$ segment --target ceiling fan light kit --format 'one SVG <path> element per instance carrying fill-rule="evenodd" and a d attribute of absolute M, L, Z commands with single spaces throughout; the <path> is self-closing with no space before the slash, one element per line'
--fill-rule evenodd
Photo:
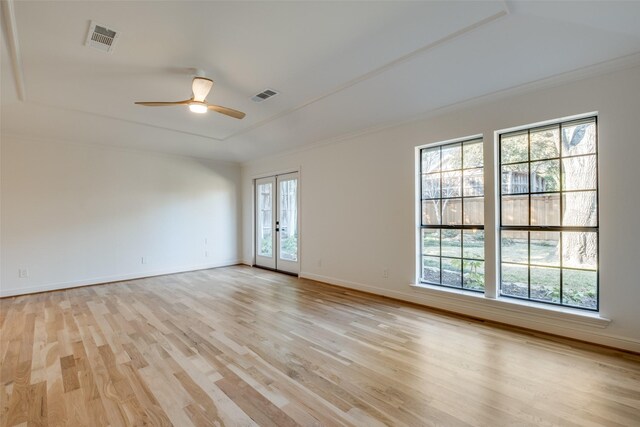
<path fill-rule="evenodd" d="M 213 80 L 201 76 L 197 76 L 193 78 L 192 87 L 192 91 L 193 95 L 191 99 L 182 101 L 160 102 L 134 102 L 138 105 L 149 106 L 171 106 L 184 105 L 188 106 L 190 111 L 199 114 L 203 114 L 211 110 L 237 119 L 241 119 L 245 117 L 245 113 L 230 108 L 214 105 L 207 103 L 206 98 L 212 88 L 214 83 Z"/>
<path fill-rule="evenodd" d="M 208 111 L 208 107 L 206 103 L 202 102 L 193 101 L 189 103 L 189 108 L 191 112 L 202 114 L 207 112 Z"/>

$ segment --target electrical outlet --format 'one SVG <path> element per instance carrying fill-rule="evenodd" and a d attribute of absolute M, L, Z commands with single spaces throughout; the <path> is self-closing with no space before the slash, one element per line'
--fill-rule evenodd
<path fill-rule="evenodd" d="M 148 262 L 148 258 L 143 256 L 142 258 L 141 256 L 141 264 L 147 264 Z"/>
<path fill-rule="evenodd" d="M 205 251 L 204 253 L 205 257 L 208 257 L 209 255 L 208 251 Z"/>
<path fill-rule="evenodd" d="M 389 273 L 387 269 L 384 269 L 383 272 L 383 278 L 387 279 L 389 277 Z"/>
<path fill-rule="evenodd" d="M 18 277 L 22 279 L 28 278 L 29 276 L 29 274 L 28 269 L 24 268 L 20 268 L 18 271 Z"/>
<path fill-rule="evenodd" d="M 317 264 L 318 268 L 322 268 L 322 259 L 318 259 Z"/>

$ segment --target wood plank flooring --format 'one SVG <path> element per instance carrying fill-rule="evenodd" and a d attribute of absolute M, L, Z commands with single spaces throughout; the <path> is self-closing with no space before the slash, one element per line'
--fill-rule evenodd
<path fill-rule="evenodd" d="M 0 413 L 2 426 L 72 425 L 235 426 L 332 426 L 337 425 L 360 426 L 535 426 L 640 426 L 640 356 L 486 324 L 383 298 L 253 268 L 238 266 L 3 299 L 0 303 Z"/>

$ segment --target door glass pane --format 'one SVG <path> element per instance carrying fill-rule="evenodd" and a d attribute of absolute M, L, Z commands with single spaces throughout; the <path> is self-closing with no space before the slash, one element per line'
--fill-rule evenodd
<path fill-rule="evenodd" d="M 266 183 L 264 184 L 259 184 L 257 189 L 258 215 L 257 234 L 258 232 L 258 253 L 260 256 L 271 257 L 273 256 L 272 242 L 273 242 L 272 235 L 273 232 L 272 227 L 273 203 L 272 205 L 273 195 L 272 183 Z"/>
<path fill-rule="evenodd" d="M 293 261 L 297 261 L 298 250 L 297 195 L 297 179 L 280 181 L 279 192 L 280 209 L 279 209 L 280 249 L 279 258 L 283 260 Z"/>

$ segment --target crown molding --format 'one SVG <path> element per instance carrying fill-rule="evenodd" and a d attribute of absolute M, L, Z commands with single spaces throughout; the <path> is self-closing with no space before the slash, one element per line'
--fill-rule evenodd
<path fill-rule="evenodd" d="M 438 117 L 456 111 L 507 98 L 586 79 L 601 76 L 631 68 L 640 67 L 640 51 L 625 56 L 602 62 L 512 87 L 434 109 L 400 121 L 393 121 L 315 141 L 302 146 L 286 150 L 267 156 L 242 162 L 242 166 L 246 167 L 265 160 L 270 160 L 315 149 L 334 144 L 345 142 L 360 137 Z"/>
<path fill-rule="evenodd" d="M 20 101 L 26 101 L 26 93 L 24 72 L 20 47 L 19 42 L 17 26 L 14 9 L 14 0 L 2 0 L 1 2 L 3 18 L 12 66 L 16 87 L 17 96 Z"/>
<path fill-rule="evenodd" d="M 165 154 L 208 160 L 215 160 L 239 164 L 244 168 L 265 160 L 270 160 L 324 147 L 330 145 L 349 141 L 356 138 L 411 124 L 441 116 L 445 114 L 486 103 L 510 97 L 585 79 L 599 76 L 640 66 L 640 52 L 629 55 L 535 81 L 446 106 L 400 121 L 390 122 L 342 134 L 329 138 L 320 140 L 270 155 L 245 161 L 223 160 L 207 157 L 169 153 Z M 2 137 L 14 137 L 39 141 L 48 141 L 52 139 L 32 136 L 25 134 L 3 132 Z M 113 148 L 119 148 L 137 151 L 166 153 L 160 150 L 141 149 L 102 144 L 93 144 Z M 56 142 L 87 145 L 85 143 L 68 140 L 54 139 Z M 181 133 L 187 133 L 167 128 L 157 127 L 166 130 Z M 188 133 L 192 135 L 211 139 L 212 138 L 193 133 Z M 138 123 L 124 119 L 111 118 L 127 122 Z M 94 114 L 78 110 L 78 112 L 85 114 Z M 50 108 L 62 108 L 43 105 L 42 106 Z M 155 129 L 155 125 L 146 125 Z"/>
<path fill-rule="evenodd" d="M 199 137 L 219 142 L 223 142 L 227 138 L 217 138 L 212 136 L 163 126 L 151 124 L 134 120 L 126 119 L 101 113 L 97 113 L 80 109 L 52 105 L 40 102 L 30 101 L 28 104 L 40 107 L 48 108 L 93 116 L 142 126 L 147 127 L 193 136 Z"/>
<path fill-rule="evenodd" d="M 640 65 L 640 51 L 632 54 L 538 80 L 448 105 L 399 121 L 393 121 L 315 141 L 308 144 L 263 157 L 238 162 L 243 165 L 248 165 L 262 160 L 276 158 L 350 140 L 389 129 L 425 120 L 446 114 L 450 112 L 488 102 L 563 84 L 638 66 Z M 349 88 L 359 83 L 385 72 L 394 67 L 410 60 L 419 55 L 489 24 L 511 13 L 507 0 L 501 0 L 503 10 L 413 51 L 347 82 L 321 95 L 226 136 L 217 138 L 212 136 L 117 117 L 105 114 L 29 101 L 28 104 L 94 116 L 206 139 L 220 142 L 224 142 L 232 138 L 249 132 Z M 18 96 L 21 101 L 26 102 L 26 87 L 14 8 L 15 0 L 1 0 L 3 16 Z M 30 137 L 26 134 L 15 134 L 15 136 Z"/>
<path fill-rule="evenodd" d="M 55 143 L 55 144 L 79 146 L 85 148 L 93 148 L 105 150 L 111 150 L 156 156 L 168 158 L 179 158 L 209 162 L 219 164 L 238 166 L 242 165 L 239 161 L 213 157 L 208 157 L 182 153 L 178 153 L 156 149 L 141 148 L 124 145 L 117 145 L 94 142 L 89 143 L 81 141 L 55 137 L 50 137 L 34 136 L 26 134 L 7 132 L 2 132 L 0 135 L 0 146 L 4 140 L 14 140 L 21 143 L 44 144 Z"/>

